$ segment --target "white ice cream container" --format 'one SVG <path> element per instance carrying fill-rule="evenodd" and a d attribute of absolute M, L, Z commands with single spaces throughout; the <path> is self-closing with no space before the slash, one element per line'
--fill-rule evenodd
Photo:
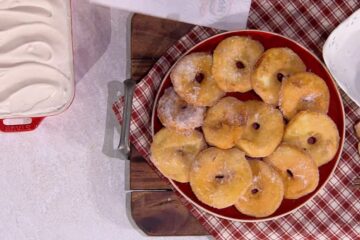
<path fill-rule="evenodd" d="M 71 27 L 71 0 L 2 0 L 0 4 L 0 117 L 0 130 L 6 132 L 13 132 L 34 130 L 44 118 L 61 113 L 69 107 L 74 97 L 75 87 L 73 64 L 73 55 Z"/>

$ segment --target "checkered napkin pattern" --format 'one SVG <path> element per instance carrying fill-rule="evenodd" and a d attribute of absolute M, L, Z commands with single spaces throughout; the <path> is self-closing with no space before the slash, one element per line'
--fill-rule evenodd
<path fill-rule="evenodd" d="M 354 132 L 353 125 L 360 120 L 360 108 L 342 92 L 346 116 L 346 138 L 342 155 L 338 166 L 329 182 L 319 193 L 315 198 L 295 212 L 279 219 L 258 223 L 242 223 L 229 221 L 215 217 L 196 208 L 179 195 L 181 200 L 211 235 L 218 239 L 360 239 L 360 190 L 356 190 L 351 187 L 351 183 L 355 178 L 360 176 L 360 158 L 357 152 L 357 140 Z M 294 1 L 269 1 L 253 0 L 251 7 L 248 24 L 248 28 L 272 31 L 289 37 L 299 42 L 311 50 L 321 58 L 321 50 L 325 40 L 332 30 L 360 6 L 360 1 L 356 0 Z M 149 159 L 149 151 L 151 139 L 150 121 L 152 106 L 156 92 L 162 79 L 173 63 L 188 49 L 202 40 L 220 31 L 197 26 L 174 45 L 159 60 L 144 79 L 137 85 L 134 96 L 132 118 L 130 132 L 130 140 L 141 154 L 151 163 Z M 123 97 L 118 102 L 114 104 L 113 109 L 120 123 L 122 117 Z"/>

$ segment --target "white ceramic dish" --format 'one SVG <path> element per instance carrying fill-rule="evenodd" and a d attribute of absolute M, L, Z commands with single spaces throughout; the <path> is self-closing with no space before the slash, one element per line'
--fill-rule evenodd
<path fill-rule="evenodd" d="M 324 45 L 323 50 L 323 58 L 329 70 L 339 85 L 352 100 L 360 107 L 360 9 L 356 11 L 347 19 L 336 28 L 330 35 Z"/>
<path fill-rule="evenodd" d="M 71 17 L 71 0 L 44 0 L 40 1 L 24 0 L 8 0 L 0 1 L 0 121 L 0 130 L 5 132 L 28 131 L 35 129 L 44 117 L 55 115 L 64 111 L 71 105 L 75 92 L 75 84 L 73 70 L 73 57 Z"/>

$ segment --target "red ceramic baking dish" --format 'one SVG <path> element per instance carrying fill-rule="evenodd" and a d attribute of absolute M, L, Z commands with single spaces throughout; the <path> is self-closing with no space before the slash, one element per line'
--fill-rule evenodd
<path fill-rule="evenodd" d="M 278 218 L 288 214 L 294 211 L 302 206 L 312 199 L 326 184 L 332 175 L 338 163 L 343 148 L 345 128 L 344 123 L 344 110 L 342 100 L 339 92 L 331 75 L 319 59 L 310 51 L 298 43 L 286 37 L 274 33 L 255 30 L 240 30 L 219 34 L 209 38 L 199 43 L 189 50 L 184 55 L 195 52 L 212 52 L 218 44 L 224 39 L 231 36 L 247 36 L 259 41 L 262 43 L 265 49 L 276 47 L 286 47 L 291 49 L 299 55 L 307 67 L 307 71 L 310 71 L 318 75 L 325 80 L 330 92 L 330 108 L 328 114 L 336 124 L 340 134 L 340 144 L 337 152 L 334 158 L 329 162 L 319 168 L 319 183 L 315 191 L 305 196 L 295 200 L 284 199 L 282 203 L 275 213 L 267 217 L 261 218 L 255 218 L 242 214 L 233 206 L 223 209 L 215 209 L 199 201 L 192 191 L 189 183 L 180 183 L 169 179 L 169 181 L 176 190 L 190 202 L 199 208 L 215 216 L 235 221 L 250 222 L 256 222 L 269 220 Z M 153 135 L 163 127 L 159 119 L 156 114 L 156 110 L 159 98 L 163 95 L 165 89 L 171 86 L 171 81 L 169 76 L 171 69 L 164 78 L 156 96 L 152 114 L 152 133 Z M 241 100 L 260 99 L 253 91 L 245 93 L 228 93 L 227 95 L 233 96 Z"/>
<path fill-rule="evenodd" d="M 56 115 L 66 110 L 71 104 L 74 98 L 75 88 L 73 65 L 72 27 L 71 22 L 71 0 L 62 1 L 0 1 L 1 16 L 0 33 L 0 131 L 7 132 L 14 132 L 35 130 L 45 117 Z M 21 7 L 22 11 L 13 11 Z"/>

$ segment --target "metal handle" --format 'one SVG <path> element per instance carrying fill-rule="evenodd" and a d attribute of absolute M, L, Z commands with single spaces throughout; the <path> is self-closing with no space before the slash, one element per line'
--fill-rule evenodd
<path fill-rule="evenodd" d="M 130 79 L 128 79 L 124 81 L 124 92 L 125 102 L 123 112 L 123 123 L 121 128 L 120 139 L 119 147 L 118 148 L 123 157 L 127 159 L 129 158 L 130 150 L 130 144 L 129 140 L 130 126 L 132 107 L 132 103 L 134 91 L 136 84 L 135 80 Z"/>

